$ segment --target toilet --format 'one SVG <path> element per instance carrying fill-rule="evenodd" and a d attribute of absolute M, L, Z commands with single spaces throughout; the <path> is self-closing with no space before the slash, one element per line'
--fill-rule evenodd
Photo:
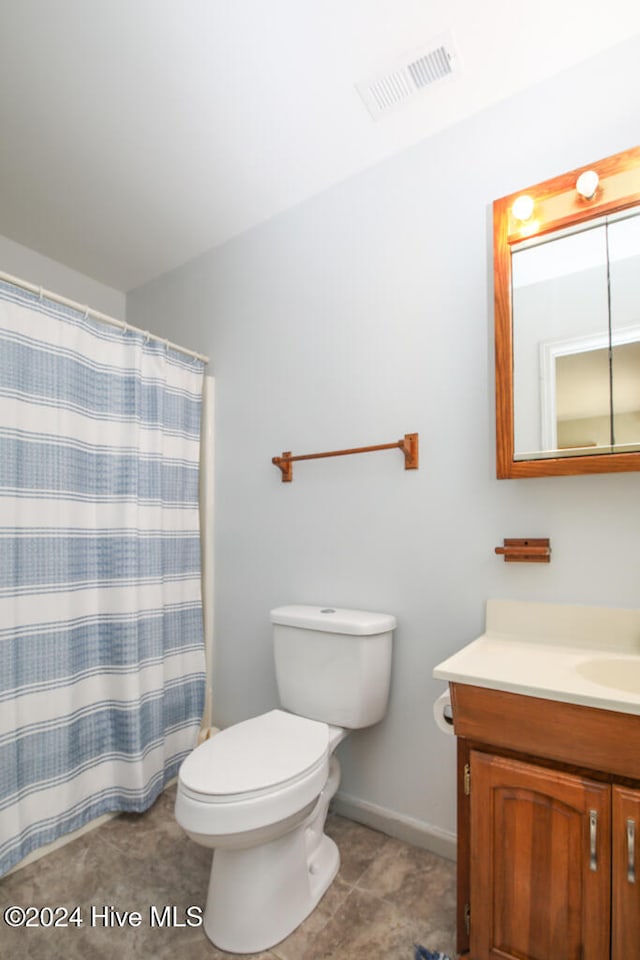
<path fill-rule="evenodd" d="M 193 841 L 214 850 L 203 923 L 208 938 L 221 950 L 234 953 L 261 953 L 283 940 L 311 913 L 339 871 L 339 853 L 334 841 L 323 832 L 329 804 L 339 785 L 340 769 L 334 751 L 351 729 L 367 727 L 381 721 L 387 709 L 394 616 L 363 611 L 291 604 L 271 610 L 275 661 L 280 707 L 231 726 L 198 746 L 184 761 L 179 771 L 175 811 L 177 821 Z"/>

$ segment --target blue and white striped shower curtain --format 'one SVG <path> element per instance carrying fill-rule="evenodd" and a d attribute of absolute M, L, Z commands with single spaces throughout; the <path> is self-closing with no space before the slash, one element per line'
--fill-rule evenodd
<path fill-rule="evenodd" d="M 108 811 L 141 811 L 150 805 L 195 743 L 205 701 L 198 502 L 198 465 L 203 364 L 138 334 L 102 324 L 79 312 L 0 281 L 0 875 L 36 848 Z"/>

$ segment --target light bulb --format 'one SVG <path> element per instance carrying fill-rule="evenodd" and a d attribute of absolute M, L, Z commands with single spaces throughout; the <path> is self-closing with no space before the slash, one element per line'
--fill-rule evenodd
<path fill-rule="evenodd" d="M 589 170 L 582 173 L 578 178 L 576 184 L 576 190 L 584 199 L 591 200 L 594 196 L 599 184 L 599 175 L 593 170 Z"/>
<path fill-rule="evenodd" d="M 512 213 L 515 219 L 522 222 L 529 220 L 533 212 L 534 206 L 534 201 L 529 195 L 522 195 L 517 198 L 512 207 Z"/>

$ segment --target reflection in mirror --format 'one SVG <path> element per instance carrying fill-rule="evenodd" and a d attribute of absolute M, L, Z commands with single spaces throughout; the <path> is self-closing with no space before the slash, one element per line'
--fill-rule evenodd
<path fill-rule="evenodd" d="M 494 253 L 496 360 L 496 440 L 498 477 L 530 477 L 640 469 L 640 146 L 494 202 Z"/>
<path fill-rule="evenodd" d="M 609 230 L 610 282 L 611 291 L 612 395 L 612 424 L 613 442 L 617 448 L 640 449 L 640 213 L 635 216 L 619 220 Z"/>
<path fill-rule="evenodd" d="M 515 460 L 605 453 L 640 448 L 640 357 L 637 349 L 640 338 L 640 215 L 636 210 L 620 215 L 602 218 L 588 224 L 511 246 L 513 333 L 514 451 Z"/>
<path fill-rule="evenodd" d="M 609 348 L 605 347 L 557 357 L 555 371 L 557 447 L 562 451 L 601 447 L 610 445 L 611 422 L 610 405 Z"/>

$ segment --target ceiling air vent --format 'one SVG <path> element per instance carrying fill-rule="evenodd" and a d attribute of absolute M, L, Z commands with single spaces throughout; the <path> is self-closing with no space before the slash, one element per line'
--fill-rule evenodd
<path fill-rule="evenodd" d="M 376 119 L 386 114 L 434 83 L 450 76 L 459 69 L 459 62 L 451 35 L 447 35 L 433 42 L 426 51 L 410 55 L 389 70 L 369 80 L 356 85 L 357 89 L 372 117 Z"/>

